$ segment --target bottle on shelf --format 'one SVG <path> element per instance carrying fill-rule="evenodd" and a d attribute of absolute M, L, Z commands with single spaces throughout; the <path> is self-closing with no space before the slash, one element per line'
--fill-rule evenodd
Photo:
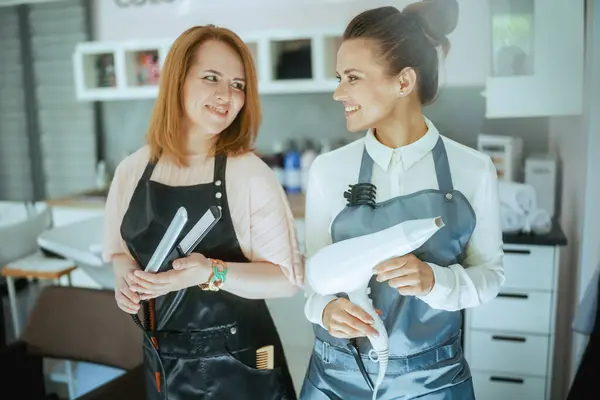
<path fill-rule="evenodd" d="M 321 141 L 321 145 L 320 154 L 323 154 L 331 151 L 332 150 L 330 142 L 326 139 L 324 139 Z"/>
<path fill-rule="evenodd" d="M 96 60 L 97 86 L 102 88 L 107 87 L 116 87 L 116 74 L 114 62 L 114 58 L 112 54 L 100 54 Z"/>
<path fill-rule="evenodd" d="M 158 51 L 143 51 L 138 54 L 137 74 L 138 82 L 138 86 L 151 85 L 158 85 L 159 76 Z"/>
<path fill-rule="evenodd" d="M 106 164 L 103 160 L 100 160 L 97 165 L 96 170 L 96 181 L 95 183 L 96 189 L 100 190 L 105 189 L 108 185 L 108 175 L 107 171 Z"/>
<path fill-rule="evenodd" d="M 287 193 L 292 194 L 296 194 L 301 192 L 301 186 L 300 153 L 294 140 L 290 140 L 289 145 L 284 157 L 284 170 L 285 182 L 284 186 Z"/>
<path fill-rule="evenodd" d="M 304 150 L 303 149 L 300 161 L 301 177 L 301 191 L 305 194 L 308 182 L 308 175 L 310 167 L 314 161 L 318 154 L 312 140 L 306 138 Z"/>
<path fill-rule="evenodd" d="M 272 153 L 269 158 L 270 160 L 269 164 L 272 169 L 277 177 L 280 184 L 285 188 L 284 160 L 284 155 L 283 146 L 280 141 L 275 141 L 273 144 Z"/>

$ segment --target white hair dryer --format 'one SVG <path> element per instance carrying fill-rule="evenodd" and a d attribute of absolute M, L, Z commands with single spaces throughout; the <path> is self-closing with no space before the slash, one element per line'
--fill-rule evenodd
<path fill-rule="evenodd" d="M 374 386 L 373 399 L 376 399 L 379 386 L 382 384 L 387 368 L 389 354 L 388 335 L 382 320 L 377 313 L 370 297 L 370 289 L 368 285 L 373 273 L 372 269 L 377 265 L 389 259 L 409 254 L 420 247 L 444 225 L 441 217 L 423 219 L 409 220 L 378 232 L 341 241 L 322 248 L 306 261 L 305 277 L 310 286 L 319 295 L 331 295 L 339 293 L 347 293 L 350 301 L 363 309 L 372 316 L 374 329 L 379 333 L 378 337 L 368 336 L 379 363 L 379 370 Z"/>

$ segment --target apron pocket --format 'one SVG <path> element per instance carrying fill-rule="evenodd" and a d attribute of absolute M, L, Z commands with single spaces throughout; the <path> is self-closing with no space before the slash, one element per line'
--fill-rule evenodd
<path fill-rule="evenodd" d="M 283 370 L 280 366 L 270 370 L 261 370 L 248 366 L 229 353 L 223 353 L 223 354 L 205 359 L 205 369 L 208 381 L 207 393 L 209 398 L 219 399 L 254 400 L 283 400 L 287 398 L 283 389 Z"/>

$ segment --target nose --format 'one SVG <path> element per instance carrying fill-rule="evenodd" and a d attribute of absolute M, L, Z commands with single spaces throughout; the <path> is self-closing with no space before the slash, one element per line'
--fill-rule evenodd
<path fill-rule="evenodd" d="M 336 88 L 333 94 L 333 99 L 336 101 L 343 101 L 347 96 L 345 88 L 343 83 L 340 83 Z"/>
<path fill-rule="evenodd" d="M 230 101 L 232 89 L 230 85 L 226 83 L 221 81 L 217 86 L 215 93 L 215 96 L 219 102 L 223 103 L 227 103 Z"/>

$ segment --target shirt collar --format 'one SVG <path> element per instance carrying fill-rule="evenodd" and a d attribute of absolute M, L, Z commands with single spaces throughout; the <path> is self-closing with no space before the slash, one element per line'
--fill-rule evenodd
<path fill-rule="evenodd" d="M 424 117 L 427 128 L 426 134 L 418 140 L 410 144 L 394 149 L 386 146 L 377 140 L 371 129 L 368 130 L 365 139 L 365 143 L 366 149 L 371 158 L 386 172 L 390 166 L 394 154 L 397 153 L 402 163 L 404 170 L 407 170 L 419 161 L 433 149 L 439 137 L 439 132 L 435 126 L 428 118 Z"/>

